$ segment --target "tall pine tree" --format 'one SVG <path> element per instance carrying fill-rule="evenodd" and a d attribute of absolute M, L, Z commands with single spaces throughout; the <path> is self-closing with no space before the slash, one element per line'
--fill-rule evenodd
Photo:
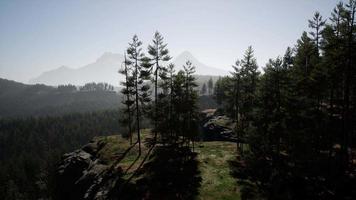
<path fill-rule="evenodd" d="M 128 59 L 127 60 L 127 64 L 132 66 L 133 73 L 134 85 L 135 102 L 134 104 L 136 116 L 136 124 L 137 138 L 139 146 L 139 155 L 141 155 L 141 119 L 145 111 L 146 106 L 150 101 L 149 86 L 147 82 L 150 74 L 149 73 L 146 65 L 142 64 L 144 56 L 142 49 L 142 43 L 135 34 L 130 44 L 129 42 L 129 46 L 127 50 Z"/>
<path fill-rule="evenodd" d="M 156 141 L 157 135 L 157 131 L 159 119 L 158 112 L 158 100 L 159 80 L 161 72 L 168 70 L 163 66 L 162 62 L 166 62 L 170 60 L 169 52 L 167 48 L 167 44 L 164 43 L 163 39 L 164 39 L 162 35 L 158 32 L 157 31 L 154 35 L 154 39 L 152 40 L 153 44 L 149 45 L 148 48 L 148 53 L 150 56 L 151 63 L 152 65 L 152 69 L 154 77 L 153 79 L 154 85 L 154 102 L 155 100 L 154 108 L 154 112 L 153 116 L 154 120 L 154 135 Z"/>

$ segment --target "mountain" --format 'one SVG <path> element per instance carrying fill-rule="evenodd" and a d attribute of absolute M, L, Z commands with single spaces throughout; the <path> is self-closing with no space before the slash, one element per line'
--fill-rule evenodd
<path fill-rule="evenodd" d="M 221 76 L 226 75 L 229 73 L 225 71 L 224 70 L 208 66 L 202 63 L 197 59 L 188 51 L 184 51 L 174 59 L 173 63 L 174 63 L 177 69 L 183 69 L 183 67 L 182 67 L 186 62 L 188 60 L 192 62 L 192 63 L 196 68 L 196 74 L 198 75 L 202 75 Z"/>
<path fill-rule="evenodd" d="M 92 63 L 76 69 L 70 68 L 63 66 L 53 70 L 45 72 L 39 76 L 29 81 L 31 83 L 40 83 L 48 85 L 56 85 L 67 84 L 82 85 L 89 82 L 106 82 L 115 85 L 119 85 L 119 78 L 122 79 L 121 75 L 117 73 L 120 66 L 124 59 L 124 57 L 120 54 L 109 53 L 105 53 L 94 62 Z"/>
<path fill-rule="evenodd" d="M 40 83 L 48 85 L 56 85 L 67 84 L 82 85 L 89 82 L 106 82 L 115 86 L 118 86 L 120 81 L 124 78 L 122 75 L 117 73 L 124 59 L 124 55 L 113 53 L 105 53 L 100 57 L 96 61 L 92 63 L 76 69 L 63 66 L 53 70 L 45 72 L 39 76 L 28 81 L 33 84 L 36 83 Z M 227 75 L 226 71 L 216 68 L 208 66 L 202 63 L 197 59 L 189 52 L 185 51 L 176 57 L 173 61 L 177 69 L 182 69 L 183 64 L 188 60 L 190 60 L 196 68 L 196 74 L 201 75 L 210 75 L 214 76 L 221 75 Z"/>

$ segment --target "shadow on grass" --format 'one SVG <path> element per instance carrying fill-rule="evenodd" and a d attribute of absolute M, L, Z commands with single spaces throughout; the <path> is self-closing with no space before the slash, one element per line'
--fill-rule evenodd
<path fill-rule="evenodd" d="M 287 158 L 281 159 L 279 163 L 272 164 L 270 160 L 258 158 L 251 159 L 247 158 L 240 160 L 237 159 L 229 162 L 231 174 L 236 180 L 240 188 L 241 196 L 241 200 L 254 199 L 293 200 L 306 199 L 320 200 L 329 199 L 335 200 L 344 199 L 356 199 L 356 180 L 355 176 L 351 171 L 341 174 L 335 170 L 327 171 L 325 167 L 328 161 L 319 156 L 312 160 L 306 161 L 298 165 L 291 165 Z M 337 165 L 337 160 L 334 161 Z"/>
<path fill-rule="evenodd" d="M 144 164 L 151 153 L 154 147 L 154 145 L 152 145 L 149 149 L 140 163 L 133 173 L 131 174 L 129 178 L 128 178 L 123 182 L 116 185 L 117 190 L 115 191 L 114 196 L 117 197 L 121 197 L 118 199 L 139 199 L 140 197 L 140 195 L 137 190 L 136 185 L 131 183 L 131 180 L 138 175 L 138 173 L 143 169 L 141 169 Z M 139 159 L 141 156 L 141 154 L 140 153 L 125 172 L 126 175 L 128 172 L 135 164 Z"/>
<path fill-rule="evenodd" d="M 139 169 L 136 175 L 139 177 L 134 184 L 130 183 L 126 185 L 124 191 L 120 193 L 119 199 L 158 199 L 162 200 L 187 199 L 194 199 L 198 194 L 198 190 L 201 184 L 202 179 L 198 167 L 197 154 L 193 152 L 187 147 L 181 147 L 177 145 L 171 145 L 169 146 L 157 146 L 153 149 L 152 154 L 148 156 L 148 161 L 144 163 L 141 169 Z"/>
<path fill-rule="evenodd" d="M 239 188 L 240 188 L 240 194 L 241 200 L 258 200 L 265 199 L 263 193 L 259 188 L 258 184 L 256 182 L 249 174 L 250 174 L 247 169 L 245 163 L 239 159 L 234 159 L 236 160 L 232 160 L 228 161 L 230 169 L 230 174 L 235 178 Z"/>

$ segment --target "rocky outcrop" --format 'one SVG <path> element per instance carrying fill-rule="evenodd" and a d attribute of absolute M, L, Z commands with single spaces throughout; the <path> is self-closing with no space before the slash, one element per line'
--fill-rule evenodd
<path fill-rule="evenodd" d="M 235 123 L 228 117 L 224 115 L 216 115 L 216 110 L 214 109 L 208 109 L 203 111 L 202 112 L 201 114 L 202 118 L 201 125 L 203 133 L 203 139 L 209 141 L 217 140 L 220 141 L 229 141 L 236 142 L 236 136 L 232 131 L 235 125 Z"/>
<path fill-rule="evenodd" d="M 84 146 L 80 149 L 70 153 L 64 154 L 56 172 L 56 195 L 57 199 L 87 199 L 94 200 L 111 199 L 110 194 L 118 184 L 120 184 L 122 172 L 121 168 L 117 167 L 112 164 L 108 164 L 103 162 L 98 155 L 98 151 L 105 146 L 105 142 L 98 140 L 90 143 Z"/>

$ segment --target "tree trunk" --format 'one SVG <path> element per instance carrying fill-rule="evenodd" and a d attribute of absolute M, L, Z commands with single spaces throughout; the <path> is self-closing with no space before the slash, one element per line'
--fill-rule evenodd
<path fill-rule="evenodd" d="M 128 118 L 128 125 L 129 133 L 130 145 L 132 145 L 132 136 L 131 119 L 131 111 L 130 106 L 131 105 L 127 104 Z M 129 86 L 127 85 L 128 81 L 128 74 L 126 62 L 127 62 L 126 59 L 126 55 L 125 53 L 125 58 L 124 62 L 125 66 L 125 71 L 126 85 L 126 89 L 128 93 L 129 90 Z M 127 102 L 130 102 L 130 95 L 131 94 L 127 93 Z"/>
<path fill-rule="evenodd" d="M 135 98 L 136 106 L 136 119 L 137 133 L 139 148 L 139 155 L 141 155 L 141 146 L 140 129 L 140 120 L 139 103 L 139 98 L 138 91 L 139 93 L 138 86 L 138 66 L 137 59 L 136 57 L 135 64 L 135 87 L 136 93 L 135 91 L 136 99 Z"/>

